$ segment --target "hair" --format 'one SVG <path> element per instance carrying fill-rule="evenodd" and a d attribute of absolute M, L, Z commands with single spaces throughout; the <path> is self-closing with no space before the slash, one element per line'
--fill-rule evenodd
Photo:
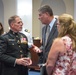
<path fill-rule="evenodd" d="M 61 14 L 63 15 L 59 16 L 59 22 L 61 26 L 60 31 L 58 36 L 61 37 L 66 36 L 64 35 L 69 35 L 73 42 L 73 49 L 76 49 L 76 23 L 74 21 L 72 16 L 68 14 Z"/>
<path fill-rule="evenodd" d="M 2 28 L 0 30 L 0 34 L 1 36 L 4 32 L 4 29 L 2 23 L 0 21 L 0 25 Z"/>
<path fill-rule="evenodd" d="M 12 22 L 15 22 L 15 18 L 20 17 L 16 15 L 13 16 L 12 16 L 8 19 L 8 23 L 10 26 Z"/>
<path fill-rule="evenodd" d="M 41 6 L 41 8 L 37 10 L 40 12 L 44 13 L 48 12 L 50 16 L 53 16 L 53 12 L 50 6 L 48 5 L 43 5 L 45 6 Z"/>

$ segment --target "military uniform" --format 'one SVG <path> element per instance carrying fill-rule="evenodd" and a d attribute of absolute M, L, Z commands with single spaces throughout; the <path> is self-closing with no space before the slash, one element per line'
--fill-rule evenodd
<path fill-rule="evenodd" d="M 24 34 L 20 33 L 14 33 L 14 32 L 10 30 L 9 32 L 5 34 L 0 37 L 0 59 L 2 62 L 2 75 L 28 75 L 28 69 L 26 65 L 26 67 L 24 66 L 19 65 L 15 64 L 15 62 L 16 58 L 29 57 L 29 53 L 27 41 L 27 38 Z"/>
<path fill-rule="evenodd" d="M 1 75 L 2 70 L 2 66 L 0 61 L 0 75 Z"/>

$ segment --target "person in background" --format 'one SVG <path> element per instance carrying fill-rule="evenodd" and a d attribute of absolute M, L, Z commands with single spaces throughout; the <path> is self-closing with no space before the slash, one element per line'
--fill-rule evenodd
<path fill-rule="evenodd" d="M 46 66 L 43 65 L 46 63 L 47 57 L 53 41 L 57 36 L 58 34 L 56 23 L 58 21 L 54 18 L 53 12 L 51 8 L 49 5 L 45 5 L 40 7 L 38 11 L 39 11 L 39 17 L 38 17 L 42 24 L 46 25 L 42 28 L 42 45 L 41 45 L 40 50 L 41 50 L 41 53 L 39 53 L 39 56 L 40 56 L 40 60 L 39 60 L 40 65 L 42 65 L 42 67 L 40 68 L 40 73 L 41 73 L 41 75 L 47 75 L 47 72 L 46 72 Z M 48 28 L 50 28 L 48 29 Z M 48 31 L 49 30 L 49 31 Z"/>
<path fill-rule="evenodd" d="M 48 75 L 76 75 L 76 24 L 73 19 L 73 17 L 69 14 L 63 14 L 59 16 L 57 24 L 58 31 L 59 33 L 58 32 L 58 37 L 54 40 L 52 46 L 48 55 L 47 61 L 46 64 L 46 68 Z"/>
<path fill-rule="evenodd" d="M 4 35 L 4 29 L 2 23 L 0 21 L 0 37 L 3 33 Z M 0 75 L 1 75 L 2 71 L 2 66 L 0 61 Z"/>
<path fill-rule="evenodd" d="M 10 28 L 9 32 L 1 36 L 0 37 L 0 60 L 2 63 L 2 74 L 0 75 L 28 75 L 28 66 L 32 64 L 32 62 L 29 55 L 30 53 L 28 49 L 28 44 L 27 37 L 23 34 L 18 31 L 21 31 L 22 29 L 23 23 L 20 17 L 16 15 L 12 16 L 8 19 L 8 21 Z"/>
<path fill-rule="evenodd" d="M 4 34 L 4 29 L 2 23 L 0 21 L 0 35 Z"/>
<path fill-rule="evenodd" d="M 29 48 L 31 48 L 33 44 L 33 40 L 31 34 L 30 35 L 30 31 L 27 30 L 29 29 L 25 29 L 23 28 L 21 32 L 22 33 L 26 35 L 28 39 L 28 44 Z"/>

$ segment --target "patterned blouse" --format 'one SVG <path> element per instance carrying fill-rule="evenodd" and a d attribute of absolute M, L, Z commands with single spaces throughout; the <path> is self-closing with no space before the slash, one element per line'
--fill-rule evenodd
<path fill-rule="evenodd" d="M 59 54 L 59 57 L 57 62 L 56 63 L 55 69 L 54 70 L 53 75 L 76 75 L 76 52 L 72 50 L 72 43 L 71 38 L 67 37 L 69 36 L 66 36 L 62 37 L 62 39 L 64 43 L 64 44 L 66 47 L 67 52 L 62 54 Z"/>

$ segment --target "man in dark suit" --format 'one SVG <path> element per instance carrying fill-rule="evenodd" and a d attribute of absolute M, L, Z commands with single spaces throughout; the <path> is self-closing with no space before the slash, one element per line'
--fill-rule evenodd
<path fill-rule="evenodd" d="M 53 40 L 57 37 L 58 33 L 56 23 L 57 20 L 54 18 L 52 8 L 51 10 L 50 6 L 46 5 L 44 6 L 40 6 L 42 7 L 38 10 L 39 12 L 39 19 L 43 25 L 44 23 L 45 25 L 42 29 L 42 44 L 40 48 L 42 51 L 43 52 L 39 53 L 40 59 L 40 64 L 45 64 L 48 56 L 49 51 L 51 47 Z M 41 75 L 47 75 L 46 70 L 46 66 L 42 66 L 41 69 Z M 49 28 L 49 29 L 46 28 L 50 27 Z M 46 31 L 49 30 L 49 32 Z M 48 35 L 46 34 L 49 33 Z"/>
<path fill-rule="evenodd" d="M 23 24 L 21 18 L 19 16 L 15 15 L 11 17 L 10 17 L 8 21 L 10 28 L 9 32 L 1 36 L 0 37 L 0 60 L 2 63 L 2 75 L 28 75 L 28 67 L 26 67 L 32 64 L 32 62 L 29 55 L 28 44 L 27 45 L 28 40 L 27 42 L 27 37 L 23 34 L 18 31 L 21 31 L 22 29 Z"/>

